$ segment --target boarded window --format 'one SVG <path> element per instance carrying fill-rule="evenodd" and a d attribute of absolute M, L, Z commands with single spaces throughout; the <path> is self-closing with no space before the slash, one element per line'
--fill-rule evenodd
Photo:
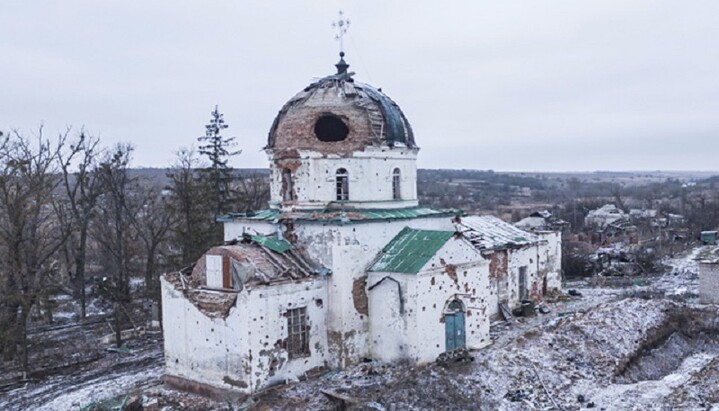
<path fill-rule="evenodd" d="M 392 187 L 393 199 L 397 200 L 401 199 L 400 183 L 401 177 L 400 169 L 396 167 L 393 171 L 392 178 Z"/>
<path fill-rule="evenodd" d="M 309 327 L 307 319 L 306 307 L 302 307 L 288 310 L 286 314 L 288 321 L 288 335 L 286 347 L 288 352 L 289 359 L 308 356 L 310 355 L 309 342 Z"/>
<path fill-rule="evenodd" d="M 336 173 L 336 199 L 339 201 L 344 201 L 349 200 L 349 196 L 348 183 L 349 176 L 347 170 L 343 168 L 339 168 Z"/>
<path fill-rule="evenodd" d="M 206 285 L 210 288 L 231 288 L 230 264 L 230 260 L 229 256 L 205 255 L 206 271 Z"/>

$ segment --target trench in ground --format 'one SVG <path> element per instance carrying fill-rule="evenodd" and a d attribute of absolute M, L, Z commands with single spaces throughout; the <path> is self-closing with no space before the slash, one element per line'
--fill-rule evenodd
<path fill-rule="evenodd" d="M 717 309 L 691 309 L 684 307 L 677 307 L 675 311 L 669 313 L 667 321 L 660 327 L 650 334 L 651 336 L 619 370 L 614 379 L 615 383 L 626 384 L 649 380 L 659 380 L 677 370 L 687 358 L 701 354 L 708 354 L 719 357 L 719 326 Z"/>

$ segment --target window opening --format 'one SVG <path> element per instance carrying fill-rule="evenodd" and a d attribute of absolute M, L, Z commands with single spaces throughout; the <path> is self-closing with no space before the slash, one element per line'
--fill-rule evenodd
<path fill-rule="evenodd" d="M 292 177 L 292 172 L 288 169 L 284 169 L 282 173 L 282 181 L 283 197 L 283 201 L 292 201 L 294 198 L 294 191 Z"/>
<path fill-rule="evenodd" d="M 527 266 L 523 266 L 519 268 L 519 296 L 520 300 L 525 300 L 528 298 L 527 279 Z"/>
<path fill-rule="evenodd" d="M 309 332 L 310 328 L 307 320 L 306 307 L 298 308 L 287 310 L 288 326 L 288 336 L 286 346 L 289 359 L 306 356 L 310 356 L 309 341 Z"/>
<path fill-rule="evenodd" d="M 400 170 L 399 168 L 395 168 L 393 171 L 392 178 L 392 184 L 393 200 L 397 200 L 401 199 L 400 182 L 401 177 Z"/>
<path fill-rule="evenodd" d="M 341 168 L 336 171 L 336 199 L 339 201 L 345 201 L 349 199 L 348 182 L 349 175 L 346 169 Z"/>
<path fill-rule="evenodd" d="M 349 130 L 347 126 L 339 117 L 332 115 L 325 115 L 320 117 L 315 124 L 314 131 L 316 136 L 320 141 L 329 142 L 335 142 L 344 140 L 348 137 Z"/>

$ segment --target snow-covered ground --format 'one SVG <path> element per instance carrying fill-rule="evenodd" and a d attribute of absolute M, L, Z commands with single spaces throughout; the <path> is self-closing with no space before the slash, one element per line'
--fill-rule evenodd
<path fill-rule="evenodd" d="M 265 410 L 280 409 L 332 409 L 335 405 L 322 390 L 346 396 L 359 409 L 390 410 L 475 410 L 587 409 L 624 410 L 719 409 L 719 307 L 697 305 L 698 268 L 695 259 L 703 250 L 697 249 L 687 255 L 664 261 L 670 269 L 664 275 L 652 277 L 598 278 L 569 282 L 566 288 L 578 291 L 582 296 L 545 303 L 550 313 L 516 320 L 510 325 L 496 323 L 493 327 L 494 344 L 490 347 L 471 353 L 475 361 L 465 365 L 442 366 L 434 364 L 418 367 L 405 364 L 361 363 L 344 370 L 332 371 L 319 378 L 278 387 L 247 400 L 241 408 L 239 400 L 233 402 L 235 409 Z M 136 342 L 130 353 L 110 353 L 95 363 L 0 394 L 0 410 L 75 410 L 94 401 L 126 395 L 142 396 L 143 401 L 156 401 L 167 409 L 228 410 L 228 402 L 217 402 L 164 388 L 161 384 L 162 362 L 161 341 L 147 338 Z"/>

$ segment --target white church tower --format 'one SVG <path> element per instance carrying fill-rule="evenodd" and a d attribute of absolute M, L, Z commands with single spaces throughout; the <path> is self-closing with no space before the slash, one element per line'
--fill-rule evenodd
<path fill-rule="evenodd" d="M 336 74 L 315 81 L 287 102 L 274 120 L 265 149 L 269 156 L 271 175 L 271 208 L 289 211 L 327 209 L 397 209 L 417 206 L 416 161 L 418 151 L 410 125 L 398 105 L 380 90 L 366 84 L 355 81 L 341 51 Z"/>

